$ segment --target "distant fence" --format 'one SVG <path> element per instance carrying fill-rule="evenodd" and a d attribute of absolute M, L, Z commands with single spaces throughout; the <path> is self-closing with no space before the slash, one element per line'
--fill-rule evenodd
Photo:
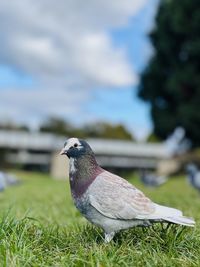
<path fill-rule="evenodd" d="M 63 146 L 64 142 L 67 138 L 51 134 L 30 132 L 6 131 L 0 131 L 0 149 L 6 150 L 6 160 L 12 164 L 20 164 L 24 166 L 33 165 L 36 167 L 42 165 L 49 168 L 44 168 L 50 170 L 51 168 L 56 169 L 56 167 L 51 165 L 56 164 L 55 157 L 61 158 L 58 156 L 58 152 Z M 138 143 L 130 141 L 115 140 L 93 139 L 87 139 L 90 145 L 96 154 L 97 160 L 102 166 L 110 168 L 132 169 L 137 168 L 142 168 L 155 169 L 159 161 L 168 157 L 166 147 L 162 144 L 142 143 Z"/>

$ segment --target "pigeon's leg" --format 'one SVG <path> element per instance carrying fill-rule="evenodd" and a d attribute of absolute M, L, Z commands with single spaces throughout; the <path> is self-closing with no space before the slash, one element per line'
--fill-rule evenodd
<path fill-rule="evenodd" d="M 109 233 L 105 233 L 105 240 L 104 238 L 105 243 L 109 243 L 113 238 L 115 234 L 115 232 L 111 232 Z"/>

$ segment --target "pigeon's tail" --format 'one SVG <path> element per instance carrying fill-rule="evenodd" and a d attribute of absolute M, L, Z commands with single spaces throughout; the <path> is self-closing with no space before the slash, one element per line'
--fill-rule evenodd
<path fill-rule="evenodd" d="M 182 212 L 179 210 L 172 208 L 168 208 L 170 207 L 163 206 L 156 204 L 156 211 L 154 215 L 158 218 L 158 217 L 163 220 L 166 221 L 171 222 L 177 224 L 193 227 L 194 227 L 195 223 L 195 221 L 191 218 L 190 218 L 183 216 Z"/>
<path fill-rule="evenodd" d="M 173 223 L 182 225 L 187 226 L 194 227 L 195 223 L 195 221 L 191 218 L 183 216 L 179 216 L 181 217 L 174 217 L 176 218 L 170 217 L 166 218 L 165 220 L 169 222 L 172 222 Z"/>

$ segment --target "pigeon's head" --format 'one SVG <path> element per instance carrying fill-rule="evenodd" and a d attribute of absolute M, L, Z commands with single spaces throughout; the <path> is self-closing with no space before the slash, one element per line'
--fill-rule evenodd
<path fill-rule="evenodd" d="M 94 154 L 91 148 L 87 142 L 83 140 L 76 138 L 69 138 L 64 144 L 64 146 L 60 153 L 60 155 L 67 155 L 69 159 L 70 158 L 79 158 L 80 156 L 87 155 L 94 155 Z"/>

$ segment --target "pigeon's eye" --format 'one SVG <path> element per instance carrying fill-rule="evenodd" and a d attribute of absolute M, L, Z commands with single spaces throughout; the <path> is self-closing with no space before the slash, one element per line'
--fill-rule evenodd
<path fill-rule="evenodd" d="M 66 141 L 64 144 L 64 148 L 67 144 L 67 143 Z"/>
<path fill-rule="evenodd" d="M 76 143 L 75 142 L 74 147 L 77 147 L 79 145 Z"/>

